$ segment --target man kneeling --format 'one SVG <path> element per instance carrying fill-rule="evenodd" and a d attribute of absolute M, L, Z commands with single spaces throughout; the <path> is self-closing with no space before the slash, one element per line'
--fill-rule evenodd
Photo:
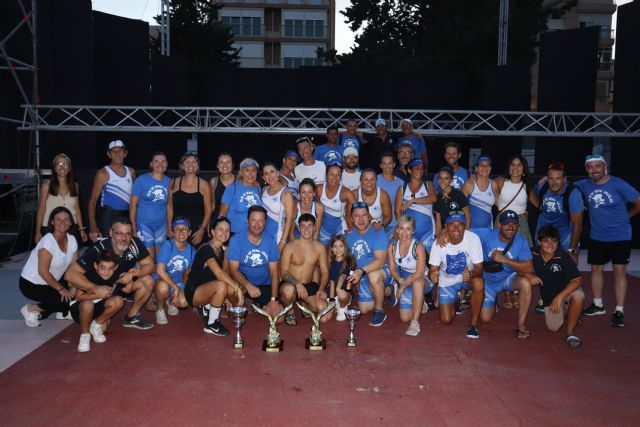
<path fill-rule="evenodd" d="M 280 261 L 281 276 L 282 280 L 280 290 L 282 303 L 285 307 L 297 299 L 304 301 L 313 312 L 320 313 L 327 305 L 326 287 L 328 282 L 328 269 L 327 252 L 325 247 L 319 240 L 313 240 L 313 235 L 315 231 L 315 216 L 306 213 L 301 215 L 298 221 L 300 238 L 287 243 L 284 247 Z M 286 317 L 287 324 L 296 324 L 295 318 L 292 310 Z M 313 275 L 317 267 L 319 271 L 319 283 L 313 283 Z M 333 314 L 330 312 L 321 318 L 321 322 L 327 322 Z"/>
<path fill-rule="evenodd" d="M 530 279 L 533 284 L 539 285 L 542 297 L 547 328 L 551 331 L 557 332 L 565 322 L 566 315 L 566 343 L 573 348 L 581 347 L 581 339 L 573 333 L 581 316 L 585 297 L 581 284 L 581 275 L 575 263 L 569 254 L 564 250 L 559 248 L 559 230 L 552 225 L 544 225 L 538 232 L 537 238 L 540 250 L 533 251 L 533 263 L 536 276 Z"/>
<path fill-rule="evenodd" d="M 75 300 L 71 302 L 70 311 L 72 318 L 81 326 L 81 334 L 77 352 L 86 352 L 90 351 L 91 336 L 97 344 L 107 342 L 103 332 L 107 329 L 108 321 L 120 311 L 124 305 L 123 294 L 132 292 L 133 281 L 122 283 L 122 279 L 114 274 L 118 265 L 117 258 L 110 251 L 106 250 L 99 254 L 91 269 L 86 272 L 86 278 L 97 286 L 105 288 L 106 296 L 100 299 L 96 294 L 77 289 Z"/>

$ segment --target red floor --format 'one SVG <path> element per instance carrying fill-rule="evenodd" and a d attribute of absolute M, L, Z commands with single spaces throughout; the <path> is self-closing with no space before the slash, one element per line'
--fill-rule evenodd
<path fill-rule="evenodd" d="M 357 325 L 358 348 L 346 348 L 347 323 L 332 322 L 323 328 L 329 347 L 323 352 L 310 352 L 304 348 L 304 340 L 310 330 L 310 320 L 300 321 L 297 327 L 280 326 L 286 344 L 283 354 L 266 354 L 259 349 L 268 329 L 265 317 L 251 313 L 243 330 L 247 348 L 233 351 L 231 337 L 221 338 L 202 333 L 198 319 L 191 311 L 169 319 L 171 324 L 146 331 L 123 329 L 120 315 L 108 334 L 107 344 L 92 344 L 92 351 L 81 355 L 76 351 L 79 328 L 74 324 L 0 375 L 0 426 L 80 425 L 84 426 L 127 425 L 133 426 L 198 425 L 353 425 L 357 423 L 381 425 L 458 425 L 481 426 L 535 425 L 589 426 L 604 425 L 638 425 L 640 380 L 639 291 L 640 279 L 629 277 L 630 288 L 627 303 L 626 328 L 616 330 L 608 325 L 610 315 L 586 319 L 578 331 L 584 343 L 580 350 L 568 349 L 563 334 L 546 332 L 543 316 L 531 312 L 529 324 L 533 337 L 526 343 L 515 338 L 515 310 L 501 312 L 491 324 L 481 326 L 481 340 L 473 341 L 465 337 L 468 312 L 447 328 L 437 323 L 437 314 L 431 311 L 421 319 L 422 333 L 417 337 L 407 337 L 394 309 L 382 328 L 369 327 L 365 316 Z M 613 301 L 610 288 L 604 298 L 609 312 Z M 150 321 L 153 313 L 144 313 Z"/>

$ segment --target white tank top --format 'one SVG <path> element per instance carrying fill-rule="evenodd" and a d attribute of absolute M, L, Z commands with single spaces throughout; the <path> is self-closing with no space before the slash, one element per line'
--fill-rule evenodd
<path fill-rule="evenodd" d="M 65 207 L 72 213 L 73 219 L 76 224 L 78 223 L 77 218 L 77 208 L 78 198 L 68 195 L 64 196 L 58 195 L 52 195 L 48 194 L 45 204 L 45 212 L 41 226 L 45 227 L 48 226 L 48 219 L 51 213 L 55 208 L 60 206 Z"/>
<path fill-rule="evenodd" d="M 495 203 L 495 196 L 492 189 L 492 180 L 490 180 L 487 189 L 483 192 L 477 184 L 477 180 L 473 179 L 473 190 L 469 197 L 469 203 L 474 206 L 490 214 L 492 213 L 492 207 Z"/>
<path fill-rule="evenodd" d="M 382 224 L 383 220 L 383 214 L 381 205 L 380 188 L 376 186 L 376 196 L 374 201 L 368 208 L 371 216 L 373 220 Z M 362 196 L 362 189 L 358 187 L 358 197 L 357 202 L 365 202 Z"/>
<path fill-rule="evenodd" d="M 132 189 L 133 181 L 128 167 L 124 166 L 125 172 L 125 176 L 122 177 L 115 173 L 108 164 L 105 168 L 109 177 L 108 181 L 104 186 L 102 190 L 100 204 L 101 207 L 110 207 L 115 210 L 128 210 L 130 205 L 130 200 Z"/>
<path fill-rule="evenodd" d="M 303 214 L 300 202 L 297 202 L 297 213 L 294 226 L 297 231 L 298 228 L 298 222 L 301 215 Z M 314 216 L 317 221 L 316 207 L 316 203 L 314 200 L 311 205 L 311 210 L 309 213 Z"/>
<path fill-rule="evenodd" d="M 422 183 L 418 191 L 416 192 L 414 197 L 413 197 L 408 183 L 405 190 L 404 188 L 403 198 L 403 202 L 407 202 L 413 198 L 419 198 L 429 196 L 429 194 L 425 186 L 425 183 Z M 415 203 L 408 209 L 422 213 L 431 217 L 433 217 L 432 211 L 433 205 L 431 204 L 423 204 Z"/>
<path fill-rule="evenodd" d="M 287 175 L 280 174 L 280 176 L 284 178 L 287 183 L 286 185 L 287 189 L 291 192 L 294 198 L 294 199 L 298 199 L 298 183 L 295 177 L 291 179 L 286 176 Z"/>
<path fill-rule="evenodd" d="M 393 250 L 394 260 L 398 272 L 407 272 L 411 274 L 415 273 L 417 267 L 416 248 L 417 241 L 413 238 L 409 247 L 408 253 L 404 256 L 401 255 L 399 245 L 401 241 L 397 240 L 394 245 L 394 252 Z"/>
<path fill-rule="evenodd" d="M 278 244 L 282 236 L 284 225 L 286 218 L 286 213 L 281 200 L 283 193 L 287 188 L 285 186 L 273 195 L 269 195 L 267 187 L 262 194 L 262 203 L 267 211 L 267 216 L 278 224 L 278 228 L 275 237 Z"/>
<path fill-rule="evenodd" d="M 505 178 L 504 184 L 500 193 L 498 201 L 498 209 L 503 210 L 506 205 L 512 200 L 517 193 L 517 197 L 509 205 L 507 209 L 514 211 L 517 214 L 522 214 L 526 212 L 528 196 L 527 198 L 526 184 L 519 193 L 518 192 L 524 183 L 522 182 L 515 184 Z"/>
<path fill-rule="evenodd" d="M 323 189 L 320 200 L 325 209 L 325 215 L 329 215 L 336 218 L 344 218 L 344 213 L 345 203 L 341 201 L 340 197 L 342 188 L 342 185 L 339 185 L 338 190 L 333 198 L 329 199 L 326 194 L 326 189 L 327 185 L 323 184 Z"/>

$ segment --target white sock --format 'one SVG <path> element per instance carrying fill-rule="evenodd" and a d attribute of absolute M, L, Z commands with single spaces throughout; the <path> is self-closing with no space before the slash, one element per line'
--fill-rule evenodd
<path fill-rule="evenodd" d="M 599 307 L 603 307 L 603 299 L 601 298 L 594 298 L 593 301 L 594 304 Z"/>
<path fill-rule="evenodd" d="M 211 310 L 212 308 L 211 304 L 207 304 L 203 307 L 207 310 Z"/>
<path fill-rule="evenodd" d="M 624 307 L 622 306 L 616 306 L 615 311 L 618 311 L 624 314 Z"/>
<path fill-rule="evenodd" d="M 208 324 L 211 324 L 215 322 L 218 318 L 221 311 L 221 307 L 214 307 L 212 306 L 209 312 L 209 317 Z"/>
<path fill-rule="evenodd" d="M 90 327 L 94 327 L 95 324 L 95 327 L 101 327 L 101 324 L 98 323 L 94 320 L 93 320 L 90 326 Z"/>

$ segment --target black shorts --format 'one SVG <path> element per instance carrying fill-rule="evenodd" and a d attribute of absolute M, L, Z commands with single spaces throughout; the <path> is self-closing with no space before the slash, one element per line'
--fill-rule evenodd
<path fill-rule="evenodd" d="M 99 316 L 105 311 L 105 303 L 103 299 L 101 301 L 94 303 L 94 307 L 92 320 L 94 320 Z M 79 307 L 82 301 L 79 301 L 70 306 L 70 310 L 69 310 L 73 319 L 76 323 L 80 323 L 79 314 Z"/>
<path fill-rule="evenodd" d="M 307 292 L 309 296 L 315 296 L 319 289 L 319 285 L 318 284 L 314 282 L 310 282 L 310 283 L 304 285 Z"/>
<path fill-rule="evenodd" d="M 253 304 L 261 308 L 267 305 L 270 301 L 272 296 L 271 285 L 263 285 L 258 287 L 261 292 L 260 296 L 256 298 L 252 298 Z M 246 293 L 245 291 L 245 295 L 249 295 Z"/>
<path fill-rule="evenodd" d="M 102 237 L 109 237 L 109 231 L 114 221 L 119 218 L 129 218 L 129 210 L 115 210 L 108 207 L 98 207 L 96 213 L 97 221 L 97 225 Z"/>
<path fill-rule="evenodd" d="M 604 242 L 591 239 L 589 244 L 588 253 L 588 263 L 592 265 L 602 265 L 606 264 L 610 261 L 614 264 L 625 265 L 629 264 L 630 260 L 631 246 L 631 241 L 629 240 L 622 241 Z"/>

